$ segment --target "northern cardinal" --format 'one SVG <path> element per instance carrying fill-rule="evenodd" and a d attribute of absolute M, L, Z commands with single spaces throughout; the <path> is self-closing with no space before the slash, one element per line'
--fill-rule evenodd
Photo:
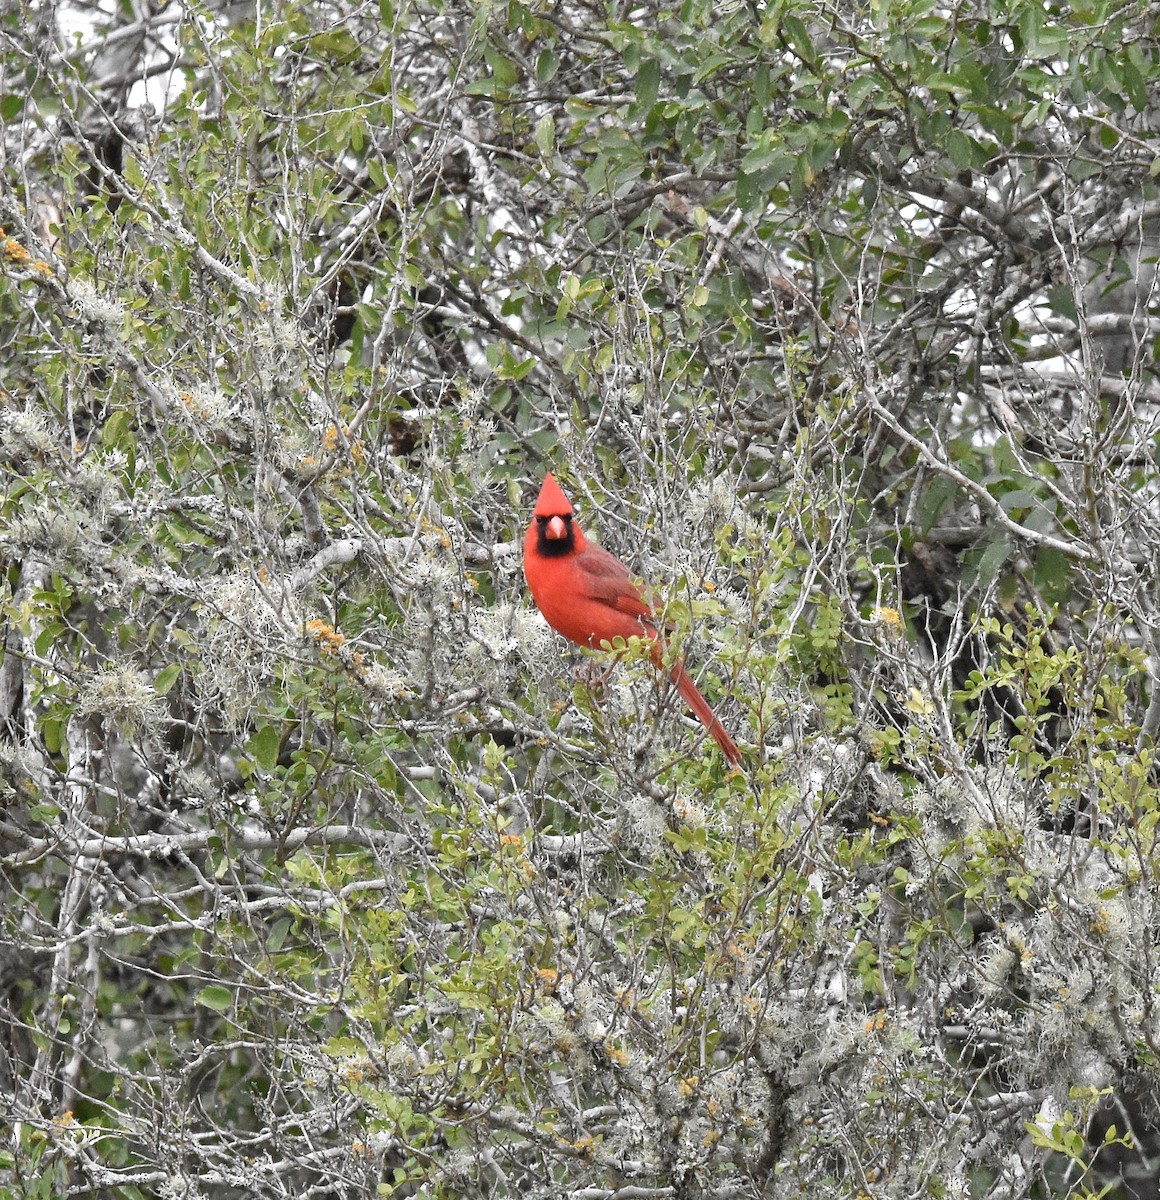
<path fill-rule="evenodd" d="M 651 658 L 659 668 L 663 661 L 663 639 L 651 605 L 625 565 L 611 553 L 588 540 L 573 518 L 573 507 L 551 474 L 546 474 L 524 542 L 524 572 L 535 603 L 551 628 L 582 647 L 597 647 L 616 638 L 646 637 L 652 640 Z M 672 683 L 733 765 L 741 762 L 739 749 L 678 659 L 670 669 Z"/>

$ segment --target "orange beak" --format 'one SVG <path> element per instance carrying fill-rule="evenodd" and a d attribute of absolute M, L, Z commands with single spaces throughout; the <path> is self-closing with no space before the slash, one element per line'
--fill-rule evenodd
<path fill-rule="evenodd" d="M 561 540 L 567 538 L 567 527 L 562 517 L 558 516 L 554 516 L 549 521 L 544 531 L 545 538 L 552 540 Z"/>

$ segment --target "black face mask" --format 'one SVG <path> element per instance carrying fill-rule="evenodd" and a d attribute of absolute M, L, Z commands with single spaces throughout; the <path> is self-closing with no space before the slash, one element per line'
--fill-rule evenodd
<path fill-rule="evenodd" d="M 575 536 L 572 524 L 572 514 L 566 514 L 559 518 L 564 521 L 566 532 L 563 538 L 548 538 L 547 533 L 547 525 L 555 518 L 548 516 L 536 516 L 537 550 L 545 558 L 564 557 L 574 552 L 575 544 Z"/>

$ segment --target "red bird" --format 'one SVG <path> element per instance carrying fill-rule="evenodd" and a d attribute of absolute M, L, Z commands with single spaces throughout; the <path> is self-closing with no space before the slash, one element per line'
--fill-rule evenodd
<path fill-rule="evenodd" d="M 659 667 L 663 664 L 663 641 L 653 610 L 626 566 L 608 551 L 589 541 L 573 519 L 573 507 L 550 473 L 545 477 L 524 542 L 524 573 L 537 607 L 552 628 L 578 645 L 597 648 L 617 638 L 645 637 L 652 640 L 651 660 Z M 678 659 L 671 669 L 671 679 L 681 695 L 732 764 L 741 763 L 739 749 Z"/>

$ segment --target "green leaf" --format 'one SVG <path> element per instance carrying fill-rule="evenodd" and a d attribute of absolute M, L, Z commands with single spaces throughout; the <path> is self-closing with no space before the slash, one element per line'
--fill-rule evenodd
<path fill-rule="evenodd" d="M 868 71 L 852 80 L 847 90 L 848 101 L 852 110 L 860 109 L 872 98 L 877 99 L 883 97 L 888 90 L 888 86 L 883 78 L 872 71 Z"/>
<path fill-rule="evenodd" d="M 246 744 L 246 752 L 259 769 L 265 772 L 271 772 L 276 768 L 280 751 L 281 739 L 277 730 L 271 725 L 266 724 L 259 728 Z"/>
<path fill-rule="evenodd" d="M 224 986 L 215 984 L 204 987 L 196 996 L 196 1003 L 217 1012 L 226 1012 L 232 1007 L 234 998 L 233 993 L 230 989 Z"/>
<path fill-rule="evenodd" d="M 273 952 L 281 951 L 292 923 L 290 917 L 281 917 L 273 924 L 266 938 L 266 949 Z"/>
<path fill-rule="evenodd" d="M 812 64 L 816 57 L 816 51 L 805 24 L 799 18 L 785 13 L 782 19 L 781 28 L 783 33 L 797 54 L 804 62 Z"/>
<path fill-rule="evenodd" d="M 40 729 L 45 749 L 51 755 L 56 755 L 60 753 L 64 743 L 64 723 L 61 719 L 54 717 L 47 717 L 41 722 Z"/>
<path fill-rule="evenodd" d="M 974 144 L 971 138 L 958 129 L 952 129 L 947 136 L 947 152 L 952 162 L 960 169 L 967 169 L 973 166 L 974 160 Z"/>
<path fill-rule="evenodd" d="M 116 447 L 120 445 L 126 434 L 131 424 L 131 414 L 127 408 L 118 408 L 113 412 L 105 423 L 101 433 L 101 442 L 108 447 Z"/>
<path fill-rule="evenodd" d="M 552 112 L 545 112 L 539 119 L 536 124 L 533 135 L 533 139 L 541 154 L 545 157 L 551 156 L 555 148 L 555 121 Z"/>
<path fill-rule="evenodd" d="M 1034 492 L 1024 488 L 1016 488 L 1004 493 L 1000 498 L 1000 503 L 1003 509 L 1008 515 L 1036 507 L 1038 500 Z"/>
<path fill-rule="evenodd" d="M 1078 314 L 1075 302 L 1075 297 L 1070 286 L 1055 285 L 1047 288 L 1046 295 L 1052 311 L 1073 321 L 1078 320 Z"/>
<path fill-rule="evenodd" d="M 67 627 L 60 621 L 48 621 L 41 629 L 34 641 L 34 649 L 37 655 L 41 657 L 48 656 L 57 640 L 65 631 Z"/>
<path fill-rule="evenodd" d="M 140 162 L 133 154 L 125 153 L 122 173 L 127 181 L 134 189 L 140 191 L 145 187 L 145 177 Z"/>
<path fill-rule="evenodd" d="M 1006 537 L 1000 537 L 990 543 L 984 550 L 979 558 L 974 571 L 975 580 L 981 588 L 985 589 L 991 585 L 998 576 L 1009 556 L 1011 547 L 1009 541 Z"/>
<path fill-rule="evenodd" d="M 660 66 L 656 59 L 646 59 L 641 64 L 635 80 L 637 100 L 644 108 L 651 108 L 656 102 L 659 94 L 660 76 Z"/>
<path fill-rule="evenodd" d="M 175 662 L 168 665 L 159 672 L 154 681 L 154 689 L 158 695 L 164 696 L 169 692 L 180 677 L 183 669 L 180 663 Z"/>
<path fill-rule="evenodd" d="M 535 77 L 538 83 L 544 84 L 550 81 L 556 74 L 560 65 L 560 57 L 552 51 L 545 49 L 537 57 L 535 68 Z"/>
<path fill-rule="evenodd" d="M 504 91 L 510 90 L 518 81 L 519 76 L 517 67 L 511 60 L 497 51 L 494 47 L 488 46 L 484 52 L 485 59 L 492 71 L 496 84 Z"/>
<path fill-rule="evenodd" d="M 1049 546 L 1041 546 L 1035 553 L 1035 563 L 1032 577 L 1040 591 L 1048 601 L 1053 602 L 1063 600 L 1071 584 L 1071 563 L 1066 554 Z"/>
<path fill-rule="evenodd" d="M 957 485 L 945 475 L 937 475 L 931 481 L 923 493 L 918 506 L 918 513 L 921 533 L 924 535 L 928 533 L 947 504 L 956 493 Z"/>

